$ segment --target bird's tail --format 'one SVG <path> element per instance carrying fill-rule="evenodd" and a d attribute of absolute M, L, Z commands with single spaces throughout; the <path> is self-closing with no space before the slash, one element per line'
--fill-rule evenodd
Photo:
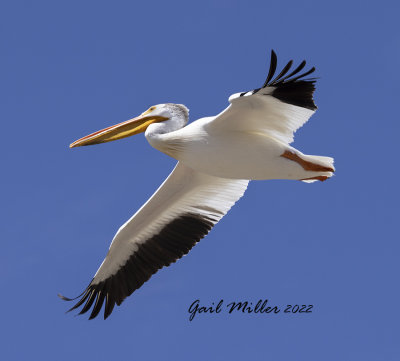
<path fill-rule="evenodd" d="M 309 178 L 301 179 L 303 181 L 307 183 L 311 183 L 317 181 L 324 181 L 333 176 L 335 170 L 334 163 L 334 159 L 331 157 L 322 156 L 306 155 L 302 155 L 302 159 L 316 166 L 316 171 L 319 167 L 319 174 Z"/>

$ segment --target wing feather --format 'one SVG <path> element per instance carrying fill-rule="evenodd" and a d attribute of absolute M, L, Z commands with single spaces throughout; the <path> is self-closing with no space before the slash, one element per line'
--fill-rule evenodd
<path fill-rule="evenodd" d="M 277 65 L 277 57 L 275 52 L 273 51 L 275 50 L 271 50 L 271 58 L 269 71 L 266 79 L 263 85 L 263 87 L 266 87 L 269 83 L 270 81 L 273 77 L 275 73 Z"/>
<path fill-rule="evenodd" d="M 278 80 L 283 77 L 288 71 L 292 65 L 293 64 L 293 60 L 290 60 L 287 64 L 278 75 L 273 81 L 272 84 L 276 84 L 280 81 Z"/>
<path fill-rule="evenodd" d="M 305 67 L 306 63 L 306 62 L 304 59 L 299 65 L 298 67 L 285 77 L 280 80 L 280 82 L 283 82 L 287 79 L 291 77 L 299 72 Z"/>
<path fill-rule="evenodd" d="M 262 132 L 287 144 L 292 143 L 295 131 L 305 123 L 317 109 L 313 99 L 313 95 L 315 88 L 315 78 L 303 79 L 315 71 L 315 66 L 303 73 L 299 74 L 305 67 L 307 61 L 302 61 L 290 74 L 286 75 L 294 62 L 289 61 L 279 74 L 274 78 L 277 65 L 277 58 L 275 53 L 272 49 L 269 72 L 264 85 L 260 88 L 251 91 L 233 94 L 229 99 L 230 105 L 207 125 L 214 131 L 231 131 Z"/>
<path fill-rule="evenodd" d="M 70 309 L 75 309 L 85 303 L 79 314 L 85 313 L 92 309 L 89 319 L 95 318 L 99 313 L 105 301 L 104 318 L 108 317 L 113 310 L 115 304 L 120 305 L 124 299 L 141 286 L 159 269 L 169 265 L 188 253 L 193 246 L 210 231 L 213 226 L 221 219 L 244 193 L 248 184 L 248 180 L 234 180 L 219 178 L 200 173 L 178 162 L 172 173 L 143 207 L 127 222 L 121 227 L 115 236 L 105 259 L 96 273 L 93 279 L 75 306 Z"/>

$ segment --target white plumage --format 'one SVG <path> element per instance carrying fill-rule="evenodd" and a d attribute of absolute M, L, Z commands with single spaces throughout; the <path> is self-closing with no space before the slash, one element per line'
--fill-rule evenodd
<path fill-rule="evenodd" d="M 99 282 L 104 281 L 110 274 L 114 274 L 129 258 L 131 254 L 138 250 L 138 246 L 144 243 L 153 236 L 160 233 L 165 226 L 181 216 L 186 215 L 204 220 L 210 228 L 221 219 L 244 193 L 248 184 L 249 180 L 233 180 L 215 177 L 196 171 L 179 163 L 169 176 L 149 200 L 117 232 L 110 247 L 107 257 L 95 275 L 95 280 Z"/>
<path fill-rule="evenodd" d="M 138 117 L 91 134 L 72 143 L 71 147 L 96 144 L 126 137 L 143 132 L 151 145 L 179 161 L 172 173 L 140 210 L 118 230 L 111 244 L 108 254 L 89 285 L 71 310 L 83 305 L 81 313 L 85 313 L 93 306 L 90 319 L 96 317 L 105 303 L 104 319 L 110 315 L 115 304 L 120 305 L 122 301 L 152 276 L 157 270 L 174 262 L 188 252 L 229 210 L 244 193 L 250 179 L 290 179 L 308 182 L 327 180 L 334 172 L 333 159 L 329 157 L 305 155 L 289 145 L 293 140 L 294 132 L 306 122 L 316 109 L 312 98 L 315 79 L 303 79 L 315 70 L 298 75 L 305 65 L 305 60 L 288 75 L 292 60 L 285 66 L 279 75 L 273 79 L 277 62 L 276 55 L 272 50 L 270 70 L 264 85 L 258 89 L 248 92 L 234 94 L 229 99 L 230 105 L 217 116 L 200 119 L 188 125 L 188 111 L 185 106 L 177 104 L 162 104 L 154 106 Z"/>

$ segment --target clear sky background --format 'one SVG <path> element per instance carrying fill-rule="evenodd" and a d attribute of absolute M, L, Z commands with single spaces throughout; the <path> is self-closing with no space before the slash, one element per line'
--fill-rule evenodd
<path fill-rule="evenodd" d="M 1 201 L 0 306 L 1 360 L 270 360 L 277 361 L 400 360 L 399 327 L 399 142 L 399 7 L 395 1 L 242 1 L 230 0 L 196 1 L 13 1 L 0 2 Z M 57 292 L 74 297 L 85 288 L 99 266 L 117 229 L 143 204 L 174 167 L 175 161 L 150 147 L 142 135 L 102 145 L 69 150 L 68 145 L 81 136 L 140 114 L 154 103 L 173 102 L 187 104 L 192 120 L 215 114 L 227 106 L 228 95 L 261 86 L 268 72 L 270 49 L 276 50 L 280 67 L 292 58 L 298 63 L 304 59 L 317 68 L 316 114 L 297 132 L 294 145 L 305 153 L 334 156 L 337 174 L 326 183 L 308 184 L 292 181 L 252 181 L 244 197 L 218 225 L 184 259 L 161 271 L 117 308 L 107 321 L 64 313 L 70 305 L 57 298 Z M 201 303 L 268 300 L 272 305 L 313 304 L 312 314 L 202 314 L 189 323 L 188 307 L 197 298 Z"/>

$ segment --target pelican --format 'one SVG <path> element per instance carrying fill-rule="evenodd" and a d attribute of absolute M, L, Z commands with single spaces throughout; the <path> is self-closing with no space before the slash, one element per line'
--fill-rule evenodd
<path fill-rule="evenodd" d="M 96 318 L 104 303 L 104 320 L 112 313 L 115 304 L 119 305 L 162 267 L 168 266 L 189 252 L 231 208 L 243 195 L 250 180 L 287 179 L 307 182 L 324 181 L 332 176 L 335 169 L 331 157 L 307 155 L 291 146 L 295 131 L 307 121 L 317 108 L 313 100 L 316 78 L 305 78 L 314 71 L 315 67 L 302 73 L 307 61 L 301 62 L 291 73 L 292 59 L 275 78 L 278 57 L 272 49 L 269 71 L 264 84 L 259 88 L 246 92 L 236 93 L 229 97 L 229 106 L 216 116 L 202 118 L 188 124 L 188 110 L 184 105 L 171 103 L 154 105 L 137 117 L 88 135 L 72 143 L 71 148 L 92 145 L 117 140 L 144 132 L 146 138 L 152 147 L 179 161 L 172 172 L 152 196 L 117 232 L 113 239 L 106 256 L 90 283 L 81 295 L 73 299 L 58 295 L 68 301 L 79 299 L 69 311 L 82 307 L 79 314 L 83 314 L 91 309 L 90 319 Z"/>

